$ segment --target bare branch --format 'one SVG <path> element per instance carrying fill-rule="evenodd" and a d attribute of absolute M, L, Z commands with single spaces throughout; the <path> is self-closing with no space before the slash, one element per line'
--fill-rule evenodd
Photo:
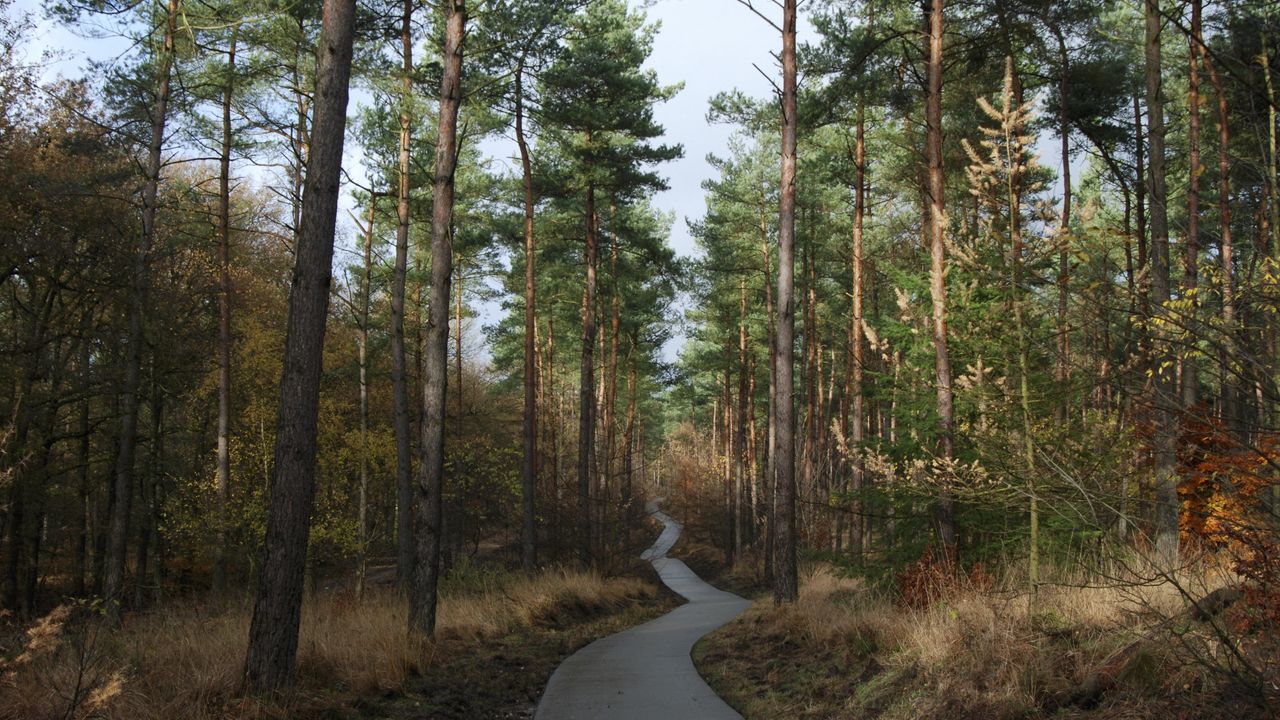
<path fill-rule="evenodd" d="M 781 26 L 776 23 L 759 9 L 755 7 L 752 0 L 737 0 L 737 2 L 745 7 L 755 14 L 778 32 L 782 32 Z M 776 0 L 772 0 L 776 6 L 783 7 Z"/>

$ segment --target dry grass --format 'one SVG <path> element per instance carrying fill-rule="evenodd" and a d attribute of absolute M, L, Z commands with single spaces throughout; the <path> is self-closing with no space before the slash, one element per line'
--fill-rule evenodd
<path fill-rule="evenodd" d="M 139 719 L 254 717 L 292 717 L 299 707 L 338 705 L 360 696 L 400 687 L 411 674 L 429 672 L 444 657 L 472 643 L 529 628 L 554 626 L 654 597 L 656 588 L 636 578 L 604 579 L 595 574 L 554 570 L 529 579 L 511 575 L 490 577 L 481 588 L 442 596 L 436 638 L 433 642 L 412 641 L 407 637 L 405 600 L 392 590 L 378 590 L 359 600 L 341 593 L 320 596 L 305 604 L 299 646 L 299 685 L 293 696 L 280 702 L 264 702 L 239 696 L 250 609 L 246 603 L 219 609 L 195 606 L 173 607 L 128 617 L 120 631 L 105 632 L 91 611 L 77 613 L 81 620 L 61 626 L 56 650 L 49 651 L 46 628 L 42 655 L 0 679 L 0 717 L 28 720 L 68 717 Z M 98 709 L 90 713 L 88 696 L 99 690 Z"/>
<path fill-rule="evenodd" d="M 1214 679 L 1204 667 L 1189 662 L 1170 632 L 1169 618 L 1185 617 L 1187 594 L 1222 586 L 1223 570 L 1208 562 L 1180 576 L 1178 584 L 1150 579 L 1138 568 L 1115 569 L 1112 582 L 1086 584 L 1068 576 L 1040 590 L 1033 604 L 1016 577 L 1003 579 L 998 588 L 952 590 L 924 609 L 904 608 L 883 591 L 870 589 L 859 579 L 842 577 L 826 565 L 807 568 L 797 603 L 776 609 L 768 599 L 757 602 L 744 618 L 716 633 L 698 648 L 699 670 L 748 718 L 913 718 L 922 717 L 977 718 L 1074 717 L 1096 711 L 1107 717 L 1200 717 Z"/>

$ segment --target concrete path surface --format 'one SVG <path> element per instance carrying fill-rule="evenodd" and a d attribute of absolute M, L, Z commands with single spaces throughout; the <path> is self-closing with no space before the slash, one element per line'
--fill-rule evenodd
<path fill-rule="evenodd" d="M 647 504 L 650 513 L 666 526 L 657 540 L 641 557 L 650 560 L 665 584 L 689 602 L 656 620 L 593 642 L 564 661 L 553 674 L 535 713 L 535 720 L 741 720 L 741 716 L 721 700 L 699 676 L 689 655 L 696 640 L 733 619 L 751 605 L 748 600 L 708 585 L 679 560 L 665 557 L 680 535 L 682 526 L 657 508 L 657 500 Z"/>

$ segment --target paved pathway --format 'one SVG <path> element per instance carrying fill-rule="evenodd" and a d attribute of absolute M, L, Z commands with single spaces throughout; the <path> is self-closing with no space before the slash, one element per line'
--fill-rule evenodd
<path fill-rule="evenodd" d="M 665 557 L 680 535 L 682 526 L 657 508 L 657 500 L 647 504 L 649 512 L 666 526 L 657 540 L 641 557 L 650 560 L 666 585 L 686 599 L 688 603 L 651 622 L 596 641 L 565 660 L 553 674 L 535 713 L 535 720 L 740 720 L 741 716 L 715 695 L 695 670 L 690 654 L 696 640 L 733 619 L 750 605 L 749 601 L 705 583 L 680 560 Z"/>

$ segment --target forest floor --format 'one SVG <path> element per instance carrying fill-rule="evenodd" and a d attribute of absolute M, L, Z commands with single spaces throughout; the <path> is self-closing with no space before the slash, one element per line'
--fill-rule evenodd
<path fill-rule="evenodd" d="M 0 720 L 32 720 L 88 716 L 113 720 L 210 720 L 226 718 L 347 720 L 428 718 L 477 720 L 530 717 L 552 671 L 563 659 L 590 642 L 661 615 L 680 605 L 680 598 L 663 588 L 650 564 L 637 560 L 614 577 L 550 568 L 531 579 L 499 567 L 469 567 L 447 578 L 442 586 L 436 638 L 425 643 L 411 641 L 405 636 L 405 600 L 391 588 L 373 588 L 360 599 L 344 589 L 319 592 L 303 606 L 297 687 L 287 697 L 268 699 L 244 697 L 240 681 L 251 606 L 244 600 L 220 606 L 176 600 L 126 617 L 122 629 L 108 628 L 92 606 L 64 606 L 34 624 L 0 621 Z"/>
<path fill-rule="evenodd" d="M 742 617 L 703 639 L 694 649 L 694 662 L 708 683 L 748 720 L 779 718 L 890 720 L 925 717 L 984 720 L 1043 718 L 1195 718 L 1233 720 L 1274 717 L 1256 693 L 1244 690 L 1239 666 L 1233 667 L 1229 650 L 1217 645 L 1211 626 L 1190 616 L 1181 593 L 1173 587 L 1047 587 L 1041 590 L 1035 612 L 1030 612 L 1027 594 L 972 587 L 959 589 L 924 607 L 904 607 L 885 590 L 869 588 L 861 579 L 843 577 L 830 566 L 814 564 L 804 573 L 799 602 L 776 609 L 770 598 L 761 598 Z M 1258 650 L 1250 660 L 1258 667 L 1277 666 L 1274 650 Z"/>
<path fill-rule="evenodd" d="M 438 643 L 429 671 L 408 678 L 401 687 L 358 699 L 347 708 L 315 714 L 319 718 L 407 720 L 421 718 L 448 718 L 486 720 L 532 718 L 540 697 L 553 671 L 562 661 L 587 644 L 665 614 L 680 603 L 678 597 L 666 590 L 650 598 L 629 599 L 619 604 L 599 606 L 580 604 L 565 607 L 552 621 L 500 636 L 470 642 L 451 639 Z"/>

